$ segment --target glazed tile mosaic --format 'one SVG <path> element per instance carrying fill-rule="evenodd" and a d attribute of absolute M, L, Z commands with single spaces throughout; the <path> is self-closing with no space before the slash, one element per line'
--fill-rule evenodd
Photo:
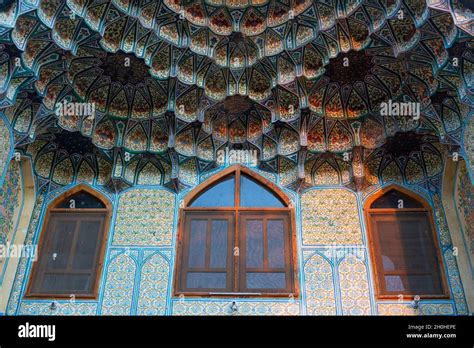
<path fill-rule="evenodd" d="M 0 184 L 2 184 L 3 179 L 6 169 L 7 171 L 8 163 L 10 158 L 11 144 L 11 138 L 9 128 L 1 116 L 0 119 Z"/>
<path fill-rule="evenodd" d="M 454 309 L 452 304 L 448 303 L 432 303 L 420 304 L 419 308 L 415 309 L 410 306 L 410 303 L 378 303 L 377 306 L 379 315 L 451 315 L 455 313 Z"/>
<path fill-rule="evenodd" d="M 105 282 L 105 286 L 101 309 L 101 313 L 104 315 L 127 315 L 131 314 L 132 296 L 134 285 L 136 268 L 136 264 L 133 258 L 125 253 L 117 256 L 110 261 L 107 268 L 107 273 Z"/>
<path fill-rule="evenodd" d="M 464 131 L 464 137 L 463 142 L 464 146 L 464 150 L 467 156 L 468 164 L 469 162 L 470 172 L 474 174 L 474 118 L 472 115 L 467 121 L 466 127 Z M 474 179 L 471 175 L 471 180 L 474 181 Z"/>
<path fill-rule="evenodd" d="M 268 315 L 282 316 L 287 315 L 296 315 L 300 314 L 300 304 L 296 301 L 287 300 L 285 301 L 268 301 L 236 300 L 237 310 L 236 312 L 232 311 L 231 306 L 234 299 L 227 299 L 229 300 L 215 301 L 211 300 L 205 301 L 197 301 L 187 300 L 181 301 L 179 300 L 173 301 L 173 315 L 257 315 L 261 316 Z"/>
<path fill-rule="evenodd" d="M 371 314 L 371 309 L 370 298 L 367 269 L 363 259 L 362 260 L 354 256 L 348 255 L 338 265 L 339 278 L 342 306 L 342 315 L 367 315 Z"/>
<path fill-rule="evenodd" d="M 471 262 L 474 262 L 474 190 L 468 170 L 467 165 L 465 161 L 461 161 L 459 165 L 456 186 L 456 198 L 455 200 L 457 213 L 460 220 L 463 231 L 464 240 L 468 247 L 470 254 Z"/>
<path fill-rule="evenodd" d="M 462 315 L 473 313 L 474 304 L 467 294 L 463 266 L 453 253 L 456 246 L 471 254 L 471 272 L 474 248 L 474 142 L 473 39 L 472 14 L 462 1 L 281 1 L 215 0 L 177 1 L 99 1 L 18 0 L 8 11 L 0 10 L 0 245 L 12 240 L 17 226 L 26 231 L 25 244 L 37 245 L 48 234 L 49 208 L 54 199 L 80 188 L 91 195 L 104 196 L 109 216 L 96 295 L 92 300 L 49 299 L 39 300 L 25 297 L 34 262 L 25 258 L 0 269 L 11 286 L 0 312 L 9 315 Z M 215 297 L 183 298 L 173 295 L 182 240 L 181 204 L 194 188 L 230 166 L 233 160 L 267 179 L 282 191 L 296 220 L 291 222 L 299 296 L 274 298 Z M 370 196 L 390 186 L 418 194 L 431 209 L 449 290 L 449 300 L 423 300 L 417 311 L 406 302 L 376 300 L 368 222 L 363 209 Z M 461 154 L 456 174 L 448 174 L 452 157 Z M 246 158 L 222 158 L 223 151 L 236 151 Z M 455 183 L 454 195 L 446 197 L 444 188 Z M 404 115 L 402 102 L 408 102 L 416 107 Z M 455 225 L 448 207 L 456 207 Z M 10 162 L 13 153 L 18 153 L 20 162 Z"/>
<path fill-rule="evenodd" d="M 139 315 L 164 315 L 166 312 L 166 306 L 168 295 L 168 281 L 170 270 L 168 261 L 160 253 L 155 253 L 148 257 L 141 267 L 141 275 L 137 313 Z"/>
<path fill-rule="evenodd" d="M 17 223 L 21 212 L 23 196 L 22 187 L 22 180 L 20 172 L 20 166 L 18 162 L 14 160 L 10 162 L 6 176 L 3 182 L 3 187 L 0 188 L 0 245 L 5 245 L 8 243 L 13 243 Z M 1 285 L 5 271 L 5 266 L 7 265 L 6 258 L 2 257 L 0 259 L 0 285 Z"/>
<path fill-rule="evenodd" d="M 134 189 L 124 193 L 119 197 L 117 218 L 113 238 L 113 245 L 139 245 L 146 246 L 171 245 L 172 240 L 175 199 L 175 195 L 168 191 L 160 189 Z"/>
<path fill-rule="evenodd" d="M 362 236 L 358 213 L 357 200 L 355 195 L 349 191 L 341 189 L 326 189 L 324 190 L 313 190 L 305 192 L 301 198 L 303 240 L 303 244 L 313 245 L 317 244 L 328 245 L 335 244 L 339 245 L 346 244 L 362 244 Z"/>
<path fill-rule="evenodd" d="M 18 210 L 21 204 L 22 187 L 19 162 L 11 161 L 4 181 L 0 191 L 0 244 L 5 244 L 10 241 L 14 232 L 15 226 L 18 216 Z"/>
<path fill-rule="evenodd" d="M 305 262 L 304 271 L 304 278 L 306 302 L 307 315 L 336 315 L 336 304 L 332 265 L 322 255 L 316 254 Z"/>

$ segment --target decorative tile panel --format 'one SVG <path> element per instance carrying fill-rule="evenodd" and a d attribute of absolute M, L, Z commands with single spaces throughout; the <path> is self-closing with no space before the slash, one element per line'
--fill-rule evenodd
<path fill-rule="evenodd" d="M 14 236 L 16 226 L 21 212 L 22 196 L 22 181 L 19 163 L 13 160 L 10 163 L 3 185 L 0 189 L 0 245 L 4 245 L 7 243 L 11 243 Z M 2 283 L 6 258 L 1 257 L 0 256 L 0 286 Z"/>
<path fill-rule="evenodd" d="M 462 227 L 463 237 L 468 250 L 471 263 L 472 265 L 474 262 L 474 186 L 471 181 L 468 170 L 467 165 L 465 161 L 460 161 L 455 187 L 455 200 L 456 210 Z"/>
<path fill-rule="evenodd" d="M 354 256 L 347 256 L 340 262 L 338 267 L 342 306 L 343 315 L 367 315 L 371 314 L 371 309 L 370 298 L 367 269 L 365 263 L 360 259 Z"/>
<path fill-rule="evenodd" d="M 303 244 L 321 244 L 326 245 L 335 243 L 339 245 L 342 244 L 362 244 L 362 238 L 356 196 L 352 193 L 343 189 L 325 189 L 323 190 L 314 190 L 308 191 L 303 194 L 301 199 L 303 238 Z"/>
<path fill-rule="evenodd" d="M 435 303 L 437 304 L 429 303 L 421 303 L 418 309 L 414 309 L 409 303 L 403 302 L 405 303 L 378 303 L 377 307 L 379 315 L 440 315 L 450 315 L 454 314 L 454 309 L 452 303 Z"/>
<path fill-rule="evenodd" d="M 156 246 L 171 245 L 171 240 L 173 229 L 173 224 L 175 201 L 175 195 L 168 191 L 160 189 L 133 189 L 122 194 L 119 199 L 116 222 L 113 240 L 113 245 L 131 245 Z"/>
<path fill-rule="evenodd" d="M 461 281 L 455 257 L 454 258 L 452 249 L 447 249 L 444 253 L 445 262 L 447 266 L 447 270 L 449 277 L 449 281 L 451 288 L 451 293 L 454 298 L 456 309 L 456 314 L 468 314 L 467 304 L 465 299 L 464 292 Z"/>
<path fill-rule="evenodd" d="M 101 314 L 106 315 L 128 315 L 131 313 L 132 297 L 133 292 L 136 268 L 136 264 L 132 258 L 124 253 L 122 253 L 113 259 L 109 264 L 107 270 L 107 274 L 101 311 Z"/>
<path fill-rule="evenodd" d="M 22 258 L 19 263 L 15 279 L 6 311 L 8 315 L 14 315 L 20 303 L 20 299 L 22 294 L 22 284 L 28 281 L 28 273 L 26 272 L 29 259 Z M 44 194 L 42 193 L 37 195 L 36 202 L 35 202 L 32 215 L 25 240 L 24 244 L 32 244 L 33 239 L 35 231 L 39 228 L 38 224 L 44 200 Z"/>
<path fill-rule="evenodd" d="M 306 261 L 304 268 L 304 286 L 306 297 L 306 309 L 308 315 L 336 315 L 336 310 L 335 295 L 333 277 L 333 273 L 331 265 L 323 256 L 316 254 Z"/>
<path fill-rule="evenodd" d="M 157 253 L 153 255 L 142 264 L 141 271 L 141 277 L 137 313 L 139 315 L 163 315 L 165 314 L 168 291 L 169 265 L 162 255 Z"/>
<path fill-rule="evenodd" d="M 173 315 L 257 315 L 261 316 L 268 315 L 282 316 L 287 315 L 296 315 L 300 314 L 300 304 L 296 300 L 283 302 L 271 301 L 251 301 L 235 299 L 237 307 L 237 312 L 232 311 L 231 306 L 234 299 L 223 300 L 217 301 L 210 300 L 198 301 L 179 300 L 173 301 Z"/>
<path fill-rule="evenodd" d="M 464 131 L 464 140 L 463 138 L 464 149 L 468 158 L 469 165 L 471 173 L 474 175 L 474 116 L 471 115 L 470 119 L 468 119 L 466 123 L 466 127 Z"/>
<path fill-rule="evenodd" d="M 55 301 L 56 305 L 55 310 L 51 309 L 51 305 L 53 301 L 23 301 L 20 306 L 18 315 L 42 315 L 40 316 L 53 315 L 65 316 L 80 315 L 87 316 L 96 315 L 97 303 L 83 303 L 73 302 L 75 303 L 60 301 Z"/>
<path fill-rule="evenodd" d="M 1 116 L 0 119 L 0 183 L 1 185 L 1 180 L 6 169 L 8 165 L 8 161 L 10 156 L 11 146 L 11 141 L 9 129 L 8 123 L 7 125 L 4 120 Z"/>

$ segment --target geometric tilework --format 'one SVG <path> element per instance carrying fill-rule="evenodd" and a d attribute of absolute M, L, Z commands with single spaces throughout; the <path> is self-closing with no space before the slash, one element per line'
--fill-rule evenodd
<path fill-rule="evenodd" d="M 274 301 L 236 300 L 237 312 L 232 313 L 231 306 L 233 299 L 219 301 L 213 300 L 197 301 L 199 300 L 177 300 L 173 302 L 173 315 L 257 315 L 261 316 L 270 315 L 280 316 L 289 315 L 296 315 L 300 314 L 300 305 L 296 300 Z"/>
<path fill-rule="evenodd" d="M 152 255 L 152 256 L 142 264 L 141 271 L 140 289 L 138 302 L 137 315 L 165 315 L 168 283 L 169 269 L 168 262 L 159 253 Z"/>
<path fill-rule="evenodd" d="M 21 258 L 17 270 L 17 272 L 7 307 L 7 315 L 14 315 L 20 303 L 20 298 L 22 295 L 22 286 L 28 281 L 27 266 L 30 260 L 26 258 Z M 38 194 L 33 209 L 32 215 L 24 243 L 25 244 L 31 244 L 35 233 L 38 229 L 38 224 L 40 217 L 41 210 L 43 206 L 45 195 L 43 194 Z"/>
<path fill-rule="evenodd" d="M 320 244 L 329 245 L 335 243 L 338 245 L 345 244 L 362 244 L 362 238 L 356 197 L 353 193 L 343 189 L 325 189 L 323 190 L 313 190 L 305 192 L 301 198 L 302 221 L 303 231 L 303 244 Z"/>
<path fill-rule="evenodd" d="M 456 310 L 457 314 L 468 314 L 468 311 L 463 289 L 455 256 L 453 256 L 453 249 L 447 249 L 444 253 L 444 259 L 446 263 L 447 267 L 447 271 L 449 276 L 449 282 L 451 286 L 451 293 L 454 299 L 456 306 Z"/>
<path fill-rule="evenodd" d="M 368 282 L 367 269 L 364 262 L 354 256 L 346 256 L 339 264 L 338 270 L 339 272 L 339 281 L 340 285 L 343 315 L 369 315 L 371 312 L 370 298 Z"/>
<path fill-rule="evenodd" d="M 134 189 L 121 194 L 118 205 L 118 209 L 113 241 L 113 245 L 131 245 L 158 246 L 171 245 L 171 239 L 173 228 L 173 223 L 175 199 L 175 195 L 169 191 L 152 189 Z"/>
<path fill-rule="evenodd" d="M 448 303 L 420 303 L 419 308 L 417 309 L 412 308 L 409 303 L 378 303 L 377 307 L 379 315 L 450 315 L 454 314 L 454 309 L 452 304 Z"/>
<path fill-rule="evenodd" d="M 107 275 L 101 312 L 104 315 L 129 315 L 131 310 L 132 296 L 134 285 L 136 266 L 134 260 L 129 256 L 124 253 L 114 258 L 110 263 L 107 269 Z"/>
<path fill-rule="evenodd" d="M 10 134 L 8 125 L 5 122 L 1 116 L 0 118 L 0 184 L 3 177 L 4 172 L 8 164 L 8 160 L 10 155 L 11 145 Z"/>
<path fill-rule="evenodd" d="M 469 254 L 471 264 L 474 264 L 474 186 L 471 181 L 468 170 L 467 165 L 465 161 L 460 161 L 459 163 L 455 190 L 454 194 L 455 198 L 456 211 L 460 221 L 463 234 L 462 235 Z"/>
<path fill-rule="evenodd" d="M 439 230 L 439 236 L 440 242 L 443 247 L 451 245 L 451 239 L 444 209 L 443 210 L 443 205 L 440 194 L 436 193 L 432 193 L 433 207 L 433 211 Z"/>
<path fill-rule="evenodd" d="M 21 182 L 21 178 L 19 162 L 15 161 L 11 161 L 2 187 L 0 187 L 0 244 L 4 244 L 7 242 L 12 242 L 11 238 L 14 231 L 15 223 L 15 212 L 18 213 L 18 209 L 21 203 L 21 195 L 22 191 Z"/>
<path fill-rule="evenodd" d="M 2 187 L 0 187 L 0 245 L 4 245 L 7 243 L 13 243 L 17 225 L 22 209 L 23 194 L 22 179 L 19 162 L 13 160 L 11 161 Z M 0 288 L 3 281 L 5 268 L 7 267 L 7 258 L 0 257 Z"/>
<path fill-rule="evenodd" d="M 106 186 L 115 202 L 110 241 L 113 250 L 107 250 L 98 301 L 59 301 L 58 314 L 136 314 L 229 314 L 231 299 L 171 299 L 171 282 L 178 210 L 175 193 L 184 194 L 218 166 L 217 155 L 226 147 L 255 151 L 261 170 L 273 173 L 265 176 L 286 189 L 304 193 L 296 206 L 298 251 L 306 257 L 303 271 L 299 268 L 301 299 L 238 299 L 238 314 L 362 314 L 397 311 L 409 313 L 404 304 L 385 303 L 371 309 L 372 282 L 367 260 L 356 259 L 343 249 L 330 257 L 320 251 L 329 246 L 361 246 L 367 250 L 359 217 L 361 202 L 354 190 L 391 181 L 422 187 L 430 191 L 453 299 L 421 304 L 421 313 L 467 313 L 467 308 L 440 195 L 441 173 L 448 148 L 457 150 L 464 130 L 464 151 L 474 169 L 474 123 L 465 121 L 472 113 L 472 49 L 470 12 L 457 1 L 270 1 L 285 9 L 296 3 L 294 18 L 280 14 L 267 1 L 229 0 L 220 1 L 194 0 L 182 5 L 175 1 L 135 1 L 132 10 L 128 1 L 77 1 L 29 1 L 26 9 L 11 11 L 1 20 L 14 34 L 0 43 L 0 188 L 13 144 L 33 157 L 37 185 L 57 194 L 57 186 L 82 181 Z M 31 267 L 30 261 L 20 260 L 7 313 L 48 313 L 48 301 L 26 300 L 22 298 Z M 406 99 L 422 105 L 420 119 L 379 113 L 378 104 Z M 43 196 L 39 196 L 26 241 L 37 242 L 41 225 Z M 94 107 L 92 118 L 77 109 L 72 116 L 56 112 L 56 102 L 77 106 L 79 100 Z M 393 18 L 400 7 L 410 7 L 401 21 Z M 72 22 L 63 16 L 69 12 L 78 18 Z M 148 187 L 129 189 L 135 184 Z M 132 247 L 132 254 L 122 249 Z"/>
<path fill-rule="evenodd" d="M 467 120 L 466 125 L 464 132 L 464 137 L 463 142 L 464 146 L 464 150 L 467 156 L 468 161 L 471 172 L 474 176 L 474 116 L 472 116 Z"/>
<path fill-rule="evenodd" d="M 334 291 L 333 274 L 331 264 L 322 256 L 318 254 L 314 254 L 305 264 L 304 269 L 304 285 L 306 296 L 307 315 L 336 315 L 335 293 Z"/>
<path fill-rule="evenodd" d="M 56 307 L 53 311 L 50 307 L 52 302 L 46 302 L 24 301 L 21 305 L 19 311 L 19 315 L 85 315 L 96 315 L 97 303 L 74 303 L 61 301 L 61 302 L 56 303 Z"/>

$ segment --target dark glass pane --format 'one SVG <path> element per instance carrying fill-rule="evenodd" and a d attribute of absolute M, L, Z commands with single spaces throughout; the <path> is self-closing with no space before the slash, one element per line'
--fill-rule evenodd
<path fill-rule="evenodd" d="M 241 175 L 241 189 L 240 206 L 245 207 L 285 207 L 284 203 L 268 189 L 245 175 Z"/>
<path fill-rule="evenodd" d="M 259 268 L 263 267 L 263 261 L 264 257 L 263 250 L 264 246 L 263 241 L 263 224 L 262 220 L 247 220 L 246 225 L 246 266 L 249 268 Z"/>
<path fill-rule="evenodd" d="M 206 238 L 207 232 L 207 220 L 197 220 L 195 219 L 191 221 L 190 237 L 189 246 L 189 254 L 188 267 L 205 267 Z"/>
<path fill-rule="evenodd" d="M 417 275 L 395 276 L 389 275 L 385 276 L 385 279 L 387 291 L 407 292 L 413 294 L 438 294 L 442 292 L 442 286 L 440 281 L 434 281 L 432 274 L 419 274 Z"/>
<path fill-rule="evenodd" d="M 51 222 L 52 230 L 48 230 L 47 233 L 53 233 L 51 245 L 47 254 L 45 255 L 47 259 L 47 267 L 54 269 L 63 269 L 67 267 L 71 251 L 75 228 L 77 222 L 74 220 L 69 220 L 59 219 L 56 217 L 52 217 Z"/>
<path fill-rule="evenodd" d="M 46 273 L 41 288 L 41 293 L 70 293 L 72 294 L 77 292 L 82 293 L 90 291 L 90 282 L 91 278 L 89 274 L 56 274 Z"/>
<path fill-rule="evenodd" d="M 441 278 L 436 249 L 432 235 L 428 214 L 424 212 L 401 212 L 393 214 L 373 214 L 378 237 L 382 261 L 382 272 L 388 272 L 397 271 L 402 274 L 385 274 L 386 290 L 392 292 L 398 291 L 414 294 L 442 294 Z"/>
<path fill-rule="evenodd" d="M 190 205 L 192 207 L 234 207 L 234 202 L 235 180 L 234 176 L 230 176 L 219 182 L 199 195 Z"/>
<path fill-rule="evenodd" d="M 74 255 L 73 264 L 73 269 L 91 269 L 94 267 L 96 250 L 99 246 L 98 243 L 98 239 L 100 234 L 101 220 L 97 220 L 95 221 L 82 221 L 79 229 L 79 233 Z"/>
<path fill-rule="evenodd" d="M 396 190 L 391 190 L 379 198 L 371 204 L 371 208 L 399 208 L 399 201 L 401 200 L 403 203 L 403 208 L 423 208 L 423 206 L 420 202 L 401 192 Z"/>
<path fill-rule="evenodd" d="M 247 280 L 247 289 L 284 289 L 286 286 L 286 273 L 258 273 L 254 272 L 250 273 L 249 272 L 246 274 Z"/>
<path fill-rule="evenodd" d="M 406 290 L 403 284 L 403 280 L 401 276 L 385 276 L 385 278 L 386 290 L 391 292 L 394 291 L 402 292 L 406 291 Z"/>
<path fill-rule="evenodd" d="M 268 252 L 268 267 L 273 268 L 284 268 L 285 266 L 284 253 L 285 249 L 284 242 L 284 227 L 283 220 L 269 220 L 267 224 Z"/>
<path fill-rule="evenodd" d="M 71 200 L 74 200 L 75 208 L 83 208 L 98 209 L 102 209 L 106 207 L 102 202 L 92 195 L 86 192 L 79 192 L 69 197 L 60 203 L 56 208 L 71 208 Z"/>
<path fill-rule="evenodd" d="M 227 264 L 227 252 L 228 248 L 227 243 L 227 238 L 228 224 L 227 220 L 213 220 L 212 222 L 211 249 L 210 268 L 225 268 Z"/>
<path fill-rule="evenodd" d="M 380 234 L 380 245 L 382 253 L 382 259 L 384 270 L 388 271 L 393 270 L 426 270 L 430 269 L 436 261 L 436 257 L 430 236 L 426 220 L 423 219 L 423 216 L 419 216 L 420 220 L 413 219 L 407 220 L 406 214 L 411 214 L 406 212 L 403 217 L 398 221 L 380 221 L 376 224 Z"/>
<path fill-rule="evenodd" d="M 187 275 L 186 287 L 189 289 L 226 289 L 226 273 L 207 273 L 189 272 Z"/>
<path fill-rule="evenodd" d="M 406 283 L 406 287 L 411 293 L 418 294 L 437 294 L 442 293 L 442 288 L 440 279 L 437 277 L 435 277 L 431 274 L 424 275 L 407 275 L 405 283 Z"/>

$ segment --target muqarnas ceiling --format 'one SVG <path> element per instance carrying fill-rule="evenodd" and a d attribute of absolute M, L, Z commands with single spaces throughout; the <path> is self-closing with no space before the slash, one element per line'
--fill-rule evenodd
<path fill-rule="evenodd" d="M 92 182 L 118 190 L 134 185 L 157 184 L 180 190 L 198 183 L 200 175 L 216 167 L 218 151 L 226 148 L 254 150 L 258 155 L 260 169 L 278 173 L 281 185 L 294 189 L 317 185 L 344 185 L 357 189 L 386 181 L 397 180 L 430 188 L 439 186 L 444 159 L 448 153 L 460 150 L 463 125 L 472 111 L 474 70 L 473 15 L 468 2 L 441 0 L 306 1 L 242 0 L 161 1 L 27 0 L 10 2 L 0 13 L 0 104 L 12 127 L 17 150 L 33 155 L 38 181 L 53 185 L 65 185 L 76 180 Z M 419 116 L 381 115 L 380 106 L 387 101 L 419 104 Z M 57 105 L 93 105 L 93 116 L 78 112 L 57 113 Z"/>

